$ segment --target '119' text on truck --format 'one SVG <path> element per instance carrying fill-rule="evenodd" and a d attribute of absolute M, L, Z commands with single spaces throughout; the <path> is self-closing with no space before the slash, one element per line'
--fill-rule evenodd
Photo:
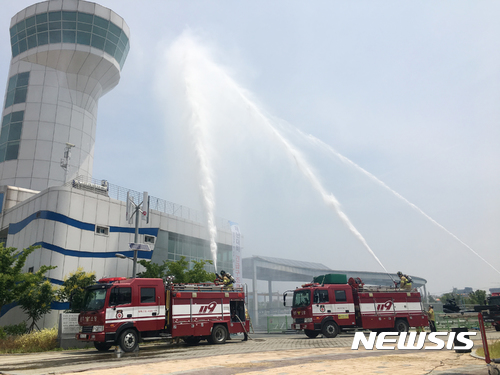
<path fill-rule="evenodd" d="M 359 278 L 350 278 L 347 284 L 345 275 L 327 275 L 338 280 L 331 283 L 314 283 L 306 284 L 293 291 L 293 300 L 291 313 L 293 320 L 292 329 L 301 330 L 310 338 L 314 338 L 321 334 L 328 338 L 336 337 L 341 330 L 360 329 L 367 329 L 380 332 L 387 331 L 407 332 L 410 327 L 420 327 L 428 325 L 428 318 L 423 309 L 420 293 L 415 290 L 406 290 L 377 286 L 365 287 Z M 284 292 L 284 303 L 286 306 L 286 296 L 288 292 Z"/>
<path fill-rule="evenodd" d="M 223 344 L 231 333 L 248 333 L 249 323 L 245 316 L 245 297 L 243 289 L 239 288 L 229 290 L 214 284 L 165 284 L 162 279 L 135 278 L 133 279 L 119 278 L 100 279 L 98 284 L 88 287 L 86 293 L 84 310 L 79 314 L 80 333 L 76 334 L 76 338 L 81 341 L 93 342 L 96 349 L 104 351 L 117 344 L 124 352 L 131 352 L 137 348 L 139 341 L 170 338 L 182 338 L 186 343 L 193 345 L 204 339 L 214 344 Z"/>

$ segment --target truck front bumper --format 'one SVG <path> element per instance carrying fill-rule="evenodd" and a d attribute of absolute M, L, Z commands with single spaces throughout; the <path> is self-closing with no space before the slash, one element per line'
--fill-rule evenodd
<path fill-rule="evenodd" d="M 101 332 L 99 333 L 77 333 L 75 336 L 76 339 L 80 341 L 93 342 L 93 341 L 100 342 L 110 342 L 114 343 L 115 341 L 116 335 L 113 331 L 113 333 L 107 333 Z"/>
<path fill-rule="evenodd" d="M 305 323 L 295 324 L 295 323 L 291 325 L 291 328 L 295 330 L 313 330 L 320 329 L 320 324 L 315 324 L 311 322 L 312 323 Z"/>

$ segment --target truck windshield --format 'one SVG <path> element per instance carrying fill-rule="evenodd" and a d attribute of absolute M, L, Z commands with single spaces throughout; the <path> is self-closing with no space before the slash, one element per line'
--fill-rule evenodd
<path fill-rule="evenodd" d="M 83 310 L 86 311 L 93 311 L 102 309 L 104 307 L 106 295 L 108 289 L 100 287 L 99 289 L 92 288 L 88 288 L 86 291 Z"/>
<path fill-rule="evenodd" d="M 310 290 L 299 290 L 294 292 L 293 302 L 292 307 L 300 307 L 309 306 L 311 300 L 310 295 Z"/>

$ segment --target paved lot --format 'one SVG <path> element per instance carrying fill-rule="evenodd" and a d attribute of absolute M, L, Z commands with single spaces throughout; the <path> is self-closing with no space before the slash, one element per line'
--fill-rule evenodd
<path fill-rule="evenodd" d="M 316 372 L 328 374 L 395 374 L 401 375 L 426 374 L 442 375 L 447 374 L 489 374 L 484 360 L 475 359 L 468 354 L 459 354 L 452 350 L 426 351 L 383 351 L 350 350 L 353 335 L 342 335 L 334 339 L 307 339 L 304 335 L 288 334 L 280 335 L 254 334 L 252 340 L 243 343 L 240 337 L 235 337 L 224 345 L 213 345 L 203 344 L 193 347 L 165 344 L 142 346 L 139 352 L 128 354 L 113 353 L 99 353 L 94 350 L 85 350 L 19 355 L 0 355 L 0 373 L 22 375 L 49 374 L 112 375 L 142 374 L 146 375 L 177 374 L 197 375 L 214 374 L 220 375 L 239 374 L 251 375 L 258 374 L 302 375 Z M 500 338 L 500 334 L 493 332 L 488 334 L 489 339 Z M 480 345 L 480 340 L 475 340 L 475 345 Z"/>

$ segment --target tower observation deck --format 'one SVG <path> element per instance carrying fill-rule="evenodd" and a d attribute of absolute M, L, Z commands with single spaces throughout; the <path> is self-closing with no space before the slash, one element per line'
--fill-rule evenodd
<path fill-rule="evenodd" d="M 123 19 L 111 10 L 94 3 L 77 0 L 52 0 L 35 4 L 17 13 L 11 20 L 10 32 L 12 56 L 2 113 L 0 139 L 0 185 L 10 185 L 39 191 L 51 186 L 63 185 L 66 178 L 70 179 L 79 176 L 92 177 L 93 155 L 96 130 L 96 118 L 99 98 L 118 84 L 121 71 L 129 50 L 129 28 Z M 67 143 L 72 145 L 71 163 L 66 177 L 61 163 Z"/>

